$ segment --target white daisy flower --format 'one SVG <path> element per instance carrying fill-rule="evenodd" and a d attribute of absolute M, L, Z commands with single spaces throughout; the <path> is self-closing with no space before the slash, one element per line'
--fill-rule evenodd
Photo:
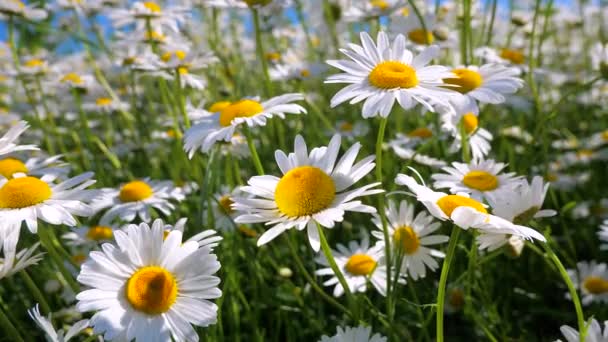
<path fill-rule="evenodd" d="M 161 70 L 168 71 L 164 72 L 158 73 L 159 76 L 171 80 L 177 77 L 176 73 L 179 73 L 182 88 L 189 86 L 196 89 L 202 89 L 205 87 L 206 83 L 205 79 L 197 75 L 192 74 L 191 72 L 203 69 L 209 65 L 218 61 L 218 60 L 212 53 L 208 52 L 201 53 L 194 51 L 189 51 L 181 49 L 177 49 L 164 52 L 161 56 L 157 66 Z"/>
<path fill-rule="evenodd" d="M 149 222 L 151 219 L 151 209 L 155 209 L 168 216 L 175 207 L 171 200 L 182 201 L 185 197 L 181 188 L 175 186 L 172 181 L 156 181 L 146 178 L 129 182 L 122 185 L 119 190 L 113 189 L 103 189 L 100 195 L 94 199 L 91 204 L 96 212 L 109 208 L 103 215 L 100 220 L 100 225 L 107 225 L 117 218 L 125 222 L 132 222 L 137 217 L 144 222 Z"/>
<path fill-rule="evenodd" d="M 353 141 L 360 137 L 366 136 L 369 132 L 370 128 L 367 122 L 363 121 L 357 121 L 353 123 L 349 121 L 342 120 L 337 122 L 334 130 L 327 135 L 333 135 L 334 132 L 340 134 L 341 136 Z"/>
<path fill-rule="evenodd" d="M 602 333 L 602 328 L 599 322 L 594 318 L 593 318 L 590 325 L 588 325 L 586 333 L 584 342 L 608 342 L 608 321 L 604 321 L 604 328 Z M 560 330 L 567 342 L 581 342 L 580 338 L 579 331 L 567 325 L 560 326 Z M 559 339 L 558 342 L 562 342 Z"/>
<path fill-rule="evenodd" d="M 92 75 L 84 74 L 79 74 L 75 72 L 69 72 L 62 75 L 57 81 L 59 85 L 65 88 L 70 89 L 87 90 L 93 87 L 96 83 L 95 79 Z"/>
<path fill-rule="evenodd" d="M 38 303 L 36 306 L 29 310 L 28 309 L 28 314 L 36 324 L 46 335 L 46 339 L 51 342 L 66 342 L 73 338 L 89 326 L 89 320 L 81 320 L 75 323 L 66 331 L 62 329 L 56 330 L 53 325 L 51 319 L 51 314 L 46 318 L 40 314 Z"/>
<path fill-rule="evenodd" d="M 361 326 L 357 327 L 344 327 L 346 328 L 337 327 L 337 334 L 333 336 L 329 337 L 325 335 L 320 338 L 319 342 L 386 342 L 387 338 L 378 334 L 372 334 L 371 327 L 366 327 Z"/>
<path fill-rule="evenodd" d="M 214 195 L 214 202 L 212 208 L 216 228 L 223 231 L 234 231 L 236 225 L 234 221 L 238 216 L 239 214 L 232 206 L 234 202 L 232 198 L 238 197 L 243 195 L 239 187 L 232 190 L 225 186 L 222 185 L 221 192 Z"/>
<path fill-rule="evenodd" d="M 608 144 L 608 129 L 605 130 L 600 132 L 595 133 L 586 139 L 584 143 L 586 147 L 590 149 L 594 149 Z"/>
<path fill-rule="evenodd" d="M 369 243 L 369 238 L 365 234 L 361 242 L 354 241 L 350 241 L 348 246 L 337 244 L 337 250 L 332 250 L 332 254 L 338 267 L 344 276 L 345 279 L 351 293 L 362 292 L 366 292 L 368 281 L 381 295 L 386 296 L 386 268 L 383 249 L 383 245 L 376 245 L 370 248 Z M 334 286 L 333 295 L 338 298 L 344 294 L 344 289 L 333 271 L 324 255 L 320 255 L 314 260 L 319 264 L 327 267 L 316 270 L 315 274 L 319 276 L 331 276 L 322 284 L 329 287 Z M 404 279 L 400 279 L 402 284 L 406 281 Z"/>
<path fill-rule="evenodd" d="M 591 55 L 592 65 L 594 69 L 600 71 L 604 78 L 608 78 L 608 44 L 603 44 L 599 42 L 592 47 L 591 51 Z"/>
<path fill-rule="evenodd" d="M 56 177 L 45 175 L 39 178 L 19 173 L 13 174 L 13 179 L 0 179 L 0 221 L 4 220 L 18 224 L 24 221 L 31 232 L 36 234 L 39 219 L 53 225 L 62 225 L 73 226 L 77 224 L 73 215 L 87 217 L 93 215 L 93 209 L 84 202 L 89 200 L 95 194 L 95 190 L 85 190 L 97 181 L 91 179 L 94 173 L 88 172 L 56 184 L 51 183 Z"/>
<path fill-rule="evenodd" d="M 600 246 L 600 249 L 604 250 L 608 250 L 608 220 L 604 220 L 600 227 L 599 231 L 597 233 L 599 240 L 604 243 Z"/>
<path fill-rule="evenodd" d="M 524 224 L 534 218 L 552 217 L 558 213 L 554 210 L 547 209 L 541 210 L 547 192 L 549 187 L 549 183 L 543 183 L 543 178 L 539 176 L 535 176 L 530 184 L 525 180 L 521 182 L 514 188 L 501 194 L 491 193 L 487 198 L 489 203 L 493 210 L 493 214 L 504 218 L 515 223 Z"/>
<path fill-rule="evenodd" d="M 108 14 L 115 28 L 120 28 L 135 23 L 139 29 L 144 28 L 148 20 L 153 28 L 159 28 L 166 27 L 175 32 L 179 32 L 179 24 L 184 23 L 188 15 L 188 8 L 176 6 L 164 8 L 154 1 L 147 1 L 143 2 L 137 1 L 128 9 L 119 8 L 109 10 Z"/>
<path fill-rule="evenodd" d="M 339 50 L 352 60 L 329 60 L 328 64 L 344 71 L 344 73 L 330 76 L 324 83 L 351 83 L 334 95 L 331 101 L 331 108 L 349 100 L 351 105 L 365 100 L 362 111 L 363 118 L 367 118 L 379 115 L 387 118 L 396 100 L 403 109 L 412 109 L 418 102 L 434 113 L 436 104 L 448 105 L 445 95 L 454 93 L 442 87 L 444 79 L 453 76 L 446 67 L 437 65 L 426 66 L 432 59 L 438 56 L 440 48 L 431 45 L 414 58 L 410 51 L 405 48 L 405 39 L 404 35 L 398 35 L 391 46 L 387 35 L 383 32 L 379 32 L 377 39 L 377 45 L 365 31 L 360 33 L 362 45 L 349 44 L 349 49 Z"/>
<path fill-rule="evenodd" d="M 267 101 L 261 102 L 257 98 L 245 99 L 232 103 L 208 118 L 204 118 L 187 130 L 184 136 L 184 149 L 191 159 L 197 148 L 206 154 L 217 141 L 224 141 L 229 142 L 239 125 L 245 124 L 249 127 L 265 126 L 267 121 L 275 116 L 284 119 L 286 114 L 297 114 L 306 113 L 306 110 L 301 106 L 289 102 L 304 100 L 303 94 L 294 93 L 292 94 L 286 94 L 272 98 Z"/>
<path fill-rule="evenodd" d="M 42 20 L 46 18 L 47 14 L 46 10 L 37 8 L 32 5 L 26 4 L 19 0 L 5 0 L 0 3 L 0 18 L 6 19 L 6 17 L 14 16 L 23 17 L 30 20 Z"/>
<path fill-rule="evenodd" d="M 0 251 L 2 252 L 2 256 L 0 259 L 0 280 L 4 278 L 9 277 L 18 272 L 30 266 L 38 263 L 42 258 L 42 253 L 34 254 L 40 243 L 36 243 L 30 247 L 17 252 L 17 247 L 20 231 L 20 223 L 16 224 L 5 224 L 0 230 Z"/>
<path fill-rule="evenodd" d="M 66 245 L 71 246 L 96 246 L 104 242 L 112 242 L 114 237 L 114 231 L 119 228 L 116 226 L 90 225 L 92 226 L 83 226 L 72 228 L 71 231 L 66 233 L 61 236 L 66 241 Z"/>
<path fill-rule="evenodd" d="M 473 161 L 468 164 L 453 162 L 451 167 L 448 166 L 441 169 L 448 174 L 433 174 L 432 177 L 435 181 L 433 185 L 436 188 L 449 188 L 450 192 L 454 194 L 462 192 L 470 194 L 473 199 L 480 201 L 484 198 L 497 193 L 511 189 L 522 181 L 522 177 L 515 176 L 515 173 L 500 173 L 507 165 L 503 163 L 497 163 L 493 160 L 489 159 L 487 160 Z"/>
<path fill-rule="evenodd" d="M 216 235 L 218 232 L 212 229 L 208 229 L 194 235 L 184 242 L 194 241 L 192 242 L 197 242 L 200 248 L 209 248 L 212 252 L 214 248 L 218 246 L 220 241 L 224 239 L 220 236 Z M 166 239 L 170 232 L 175 230 L 181 232 L 183 236 L 183 234 L 188 218 L 181 218 L 174 224 L 176 225 L 165 224 L 163 233 L 164 238 Z M 159 219 L 155 221 L 159 221 L 163 222 Z"/>
<path fill-rule="evenodd" d="M 490 143 L 494 136 L 487 130 L 479 126 L 479 111 L 477 106 L 474 102 L 454 105 L 454 112 L 449 111 L 441 115 L 442 125 L 442 130 L 448 132 L 454 140 L 450 146 L 449 152 L 454 153 L 461 150 L 462 146 L 462 137 L 460 129 L 462 125 L 467 136 L 467 140 L 471 154 L 473 160 L 478 161 L 483 160 L 489 153 L 491 149 Z"/>
<path fill-rule="evenodd" d="M 479 67 L 475 66 L 459 67 L 451 71 L 456 77 L 443 78 L 443 82 L 455 86 L 450 88 L 464 95 L 464 97 L 458 97 L 454 98 L 454 102 L 465 101 L 473 104 L 477 101 L 481 103 L 486 103 L 497 104 L 505 102 L 506 99 L 504 95 L 514 94 L 524 85 L 524 81 L 517 77 L 520 73 L 519 69 L 497 64 L 486 64 Z"/>
<path fill-rule="evenodd" d="M 363 204 L 355 198 L 380 193 L 384 190 L 373 189 L 381 183 L 373 183 L 348 191 L 346 190 L 374 169 L 374 156 L 369 156 L 353 165 L 361 146 L 358 142 L 348 149 L 340 159 L 336 162 L 340 147 L 341 139 L 340 135 L 334 135 L 327 147 L 313 148 L 309 154 L 304 140 L 299 134 L 295 139 L 294 152 L 287 155 L 281 150 L 275 151 L 275 158 L 280 169 L 283 174 L 281 178 L 269 175 L 251 177 L 247 186 L 241 187 L 242 191 L 258 197 L 256 198 L 233 198 L 233 208 L 238 211 L 246 212 L 235 219 L 237 223 L 264 223 L 271 226 L 258 240 L 258 246 L 264 245 L 283 232 L 294 227 L 300 230 L 307 228 L 308 237 L 313 250 L 318 251 L 320 247 L 320 242 L 316 224 L 332 229 L 336 222 L 341 222 L 346 211 L 376 213 L 375 208 Z"/>
<path fill-rule="evenodd" d="M 101 96 L 103 97 L 97 97 L 93 102 L 83 103 L 83 109 L 87 111 L 95 111 L 105 113 L 111 113 L 117 111 L 124 111 L 129 108 L 129 104 L 120 100 L 116 101 L 109 97 Z"/>
<path fill-rule="evenodd" d="M 218 298 L 223 294 L 217 287 L 221 280 L 213 275 L 221 268 L 217 258 L 208 248 L 200 248 L 196 242 L 192 241 L 182 243 L 182 232 L 173 230 L 163 239 L 163 222 L 157 219 L 151 228 L 146 224 L 130 225 L 125 232 L 115 231 L 116 244 L 104 244 L 101 251 L 90 252 L 88 260 L 82 265 L 77 281 L 92 288 L 78 293 L 76 307 L 80 312 L 97 311 L 89 321 L 95 334 L 102 334 L 105 340 L 168 341 L 172 338 L 177 341 L 198 341 L 198 336 L 191 324 L 205 327 L 215 323 L 217 318 L 217 306 L 208 299 Z"/>
<path fill-rule="evenodd" d="M 42 157 L 29 158 L 25 163 L 18 159 L 12 157 L 0 158 L 0 176 L 11 180 L 13 174 L 20 173 L 40 177 L 44 175 L 53 176 L 57 178 L 64 178 L 70 171 L 68 164 L 61 161 L 61 155 L 57 155 L 48 158 Z"/>
<path fill-rule="evenodd" d="M 0 139 L 0 155 L 4 155 L 18 151 L 29 150 L 39 150 L 35 145 L 17 145 L 15 142 L 18 138 L 29 126 L 28 122 L 23 121 L 19 121 L 8 130 Z"/>
<path fill-rule="evenodd" d="M 274 10 L 293 5 L 291 0 L 207 0 L 203 5 L 210 7 L 224 8 L 241 9 L 246 9 L 250 7 L 260 9 L 269 10 Z"/>
<path fill-rule="evenodd" d="M 443 221 L 448 220 L 452 221 L 457 226 L 466 229 L 473 228 L 485 233 L 489 233 L 508 234 L 520 236 L 527 239 L 533 238 L 540 241 L 546 241 L 545 237 L 533 229 L 523 226 L 517 225 L 509 221 L 494 215 L 489 214 L 485 205 L 471 198 L 465 193 L 461 193 L 450 195 L 440 192 L 436 192 L 429 188 L 423 185 L 419 185 L 412 177 L 398 173 L 396 180 L 396 184 L 407 186 L 432 215 Z"/>
<path fill-rule="evenodd" d="M 417 129 L 405 135 L 400 133 L 397 133 L 396 137 L 385 144 L 399 157 L 405 160 L 412 160 L 416 163 L 434 168 L 440 168 L 445 166 L 447 164 L 443 160 L 437 159 L 418 152 L 416 147 L 421 145 L 424 140 L 431 137 L 433 133 L 425 127 L 420 129 Z"/>
<path fill-rule="evenodd" d="M 414 218 L 414 205 L 410 205 L 406 200 L 399 202 L 399 208 L 394 201 L 389 201 L 386 210 L 386 215 L 388 222 L 389 242 L 396 253 L 401 252 L 403 256 L 401 267 L 401 273 L 405 275 L 409 273 L 413 280 L 417 280 L 426 276 L 426 268 L 428 267 L 431 271 L 435 271 L 440 265 L 432 258 L 444 258 L 445 254 L 437 250 L 427 247 L 434 245 L 447 242 L 450 237 L 443 235 L 429 235 L 441 227 L 440 222 L 434 222 L 433 217 L 423 212 L 418 213 Z M 380 240 L 378 244 L 382 246 L 385 244 L 382 223 L 378 216 L 373 219 L 379 230 L 373 231 L 372 235 Z"/>
<path fill-rule="evenodd" d="M 587 262 L 583 261 L 577 263 L 577 269 L 568 269 L 568 273 L 574 284 L 575 288 L 579 289 L 582 296 L 581 301 L 582 305 L 589 305 L 594 302 L 604 303 L 608 303 L 608 267 L 606 263 L 598 263 L 594 261 Z"/>
<path fill-rule="evenodd" d="M 401 9 L 408 3 L 403 0 L 368 0 L 366 1 L 353 1 L 343 14 L 344 21 L 349 22 L 358 22 L 380 17 L 384 16 L 388 16 Z"/>

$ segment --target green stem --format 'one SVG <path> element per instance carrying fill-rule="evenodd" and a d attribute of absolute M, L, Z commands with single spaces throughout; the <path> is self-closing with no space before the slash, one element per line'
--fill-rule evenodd
<path fill-rule="evenodd" d="M 581 342 L 585 342 L 586 330 L 586 326 L 581 304 L 577 291 L 567 271 L 559 259 L 550 246 L 546 243 L 542 244 L 549 257 L 553 262 L 557 268 L 563 280 L 566 284 L 568 288 L 571 297 L 574 304 L 577 317 L 577 321 L 579 330 L 579 338 Z"/>
<path fill-rule="evenodd" d="M 184 122 L 186 129 L 190 128 L 191 124 L 185 108 L 185 101 L 182 88 L 181 85 L 181 75 L 180 73 L 179 68 L 175 70 L 176 76 L 175 81 L 176 79 L 177 95 L 177 100 L 180 113 L 181 112 Z"/>
<path fill-rule="evenodd" d="M 388 122 L 388 118 L 382 118 L 380 124 L 375 148 L 376 158 L 376 181 L 382 184 L 383 177 L 382 166 L 383 166 L 382 159 L 382 146 L 385 134 L 386 127 Z M 380 195 L 378 203 L 378 210 L 381 220 L 384 240 L 385 242 L 385 260 L 388 260 L 390 265 L 391 258 L 390 240 L 385 208 L 385 195 Z M 389 322 L 392 322 L 392 311 L 393 313 L 391 302 L 391 267 L 389 266 L 386 271 L 387 277 L 387 287 L 386 291 L 387 303 L 387 310 Z"/>
<path fill-rule="evenodd" d="M 56 265 L 62 275 L 73 291 L 76 293 L 80 292 L 80 288 L 78 284 L 70 272 L 66 268 L 63 263 L 63 260 L 53 245 L 48 230 L 53 229 L 44 225 L 40 225 L 38 229 L 38 234 L 40 238 L 40 241 L 51 257 L 51 258 Z"/>
<path fill-rule="evenodd" d="M 40 304 L 42 311 L 42 313 L 46 315 L 50 313 L 51 311 L 50 307 L 48 303 L 40 290 L 36 284 L 29 275 L 25 269 L 19 272 L 21 277 L 24 281 L 26 285 L 36 300 Z"/>
<path fill-rule="evenodd" d="M 8 340 L 18 342 L 22 342 L 24 341 L 15 327 L 11 322 L 4 312 L 2 307 L 0 305 L 0 324 L 3 328 L 5 336 L 6 337 L 8 337 Z"/>
<path fill-rule="evenodd" d="M 243 127 L 244 134 L 246 138 L 249 149 L 258 175 L 264 175 L 265 173 L 260 159 L 258 154 L 250 132 L 245 123 Z"/>
<path fill-rule="evenodd" d="M 470 151 L 469 143 L 468 140 L 469 136 L 466 130 L 465 126 L 463 122 L 461 122 L 460 128 L 461 142 L 461 146 L 462 158 L 463 162 L 467 163 L 467 165 L 470 161 L 471 156 Z"/>
<path fill-rule="evenodd" d="M 270 79 L 269 70 L 264 48 L 262 37 L 259 14 L 257 10 L 253 8 L 251 8 L 254 24 L 255 32 L 256 50 L 258 57 L 262 64 L 265 88 L 267 96 L 271 96 L 273 92 L 272 88 L 272 84 Z"/>
<path fill-rule="evenodd" d="M 340 47 L 334 15 L 332 8 L 332 4 L 327 0 L 323 0 L 323 9 L 326 22 L 329 29 L 331 40 L 332 38 L 332 44 L 334 47 L 334 51 L 338 51 L 339 47 Z"/>
<path fill-rule="evenodd" d="M 454 225 L 452 228 L 447 254 L 442 266 L 437 298 L 436 327 L 436 335 L 437 342 L 444 342 L 443 328 L 444 308 L 446 287 L 450 266 L 455 253 L 458 240 L 461 229 Z"/>

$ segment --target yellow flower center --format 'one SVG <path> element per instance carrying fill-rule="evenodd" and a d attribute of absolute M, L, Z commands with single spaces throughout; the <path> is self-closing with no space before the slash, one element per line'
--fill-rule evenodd
<path fill-rule="evenodd" d="M 267 60 L 274 61 L 278 61 L 281 57 L 280 53 L 276 52 L 269 52 L 265 55 Z"/>
<path fill-rule="evenodd" d="M 408 35 L 409 40 L 421 45 L 429 45 L 434 42 L 434 37 L 432 32 L 419 28 L 420 29 L 415 29 L 409 32 Z"/>
<path fill-rule="evenodd" d="M 523 64 L 525 58 L 523 52 L 519 50 L 503 49 L 502 48 L 500 55 L 500 57 L 509 61 L 514 64 Z"/>
<path fill-rule="evenodd" d="M 400 14 L 405 17 L 408 17 L 410 13 L 409 10 L 409 8 L 405 7 L 402 10 L 401 8 Z"/>
<path fill-rule="evenodd" d="M 76 254 L 71 257 L 71 260 L 75 263 L 79 265 L 85 262 L 87 257 L 87 256 L 83 254 Z"/>
<path fill-rule="evenodd" d="M 145 35 L 145 39 L 147 40 L 151 40 L 159 42 L 163 42 L 166 38 L 166 36 L 159 32 L 153 31 L 151 32 L 146 32 Z"/>
<path fill-rule="evenodd" d="M 351 275 L 360 276 L 366 276 L 371 274 L 375 270 L 377 263 L 373 258 L 368 255 L 364 254 L 355 254 L 350 257 L 345 266 L 346 271 L 348 271 Z"/>
<path fill-rule="evenodd" d="M 242 0 L 249 6 L 261 5 L 263 6 L 268 4 L 273 0 Z"/>
<path fill-rule="evenodd" d="M 220 111 L 220 115 L 219 120 L 221 126 L 225 127 L 230 125 L 233 120 L 238 117 L 251 117 L 264 111 L 264 109 L 260 103 L 254 100 L 244 99 L 231 104 L 226 107 Z"/>
<path fill-rule="evenodd" d="M 343 122 L 339 127 L 340 130 L 344 132 L 351 132 L 353 129 L 353 124 L 349 122 Z"/>
<path fill-rule="evenodd" d="M 481 191 L 490 191 L 496 189 L 498 186 L 498 178 L 494 175 L 485 171 L 474 170 L 467 173 L 464 177 L 462 181 L 467 187 Z"/>
<path fill-rule="evenodd" d="M 25 164 L 19 160 L 12 158 L 7 158 L 0 161 L 0 175 L 1 175 L 8 179 L 11 179 L 13 174 L 18 173 L 27 173 L 28 170 Z"/>
<path fill-rule="evenodd" d="M 421 127 L 409 132 L 407 135 L 408 137 L 423 138 L 423 139 L 432 137 L 433 135 L 432 131 L 428 128 L 424 127 Z"/>
<path fill-rule="evenodd" d="M 80 84 L 84 82 L 83 81 L 81 77 L 78 74 L 74 73 L 68 73 L 60 80 L 63 82 L 68 82 L 76 84 Z"/>
<path fill-rule="evenodd" d="M 235 211 L 232 207 L 233 202 L 229 195 L 225 195 L 220 198 L 218 202 L 225 214 L 229 215 L 233 213 Z"/>
<path fill-rule="evenodd" d="M 608 280 L 606 280 L 600 277 L 596 276 L 589 276 L 584 280 L 583 285 L 583 286 L 589 293 L 594 294 L 602 294 L 608 292 Z"/>
<path fill-rule="evenodd" d="M 109 240 L 113 238 L 113 231 L 110 227 L 104 226 L 95 226 L 90 228 L 87 232 L 86 237 L 91 240 L 98 241 Z"/>
<path fill-rule="evenodd" d="M 96 99 L 96 105 L 101 106 L 108 106 L 112 104 L 112 99 L 107 97 L 103 97 Z"/>
<path fill-rule="evenodd" d="M 231 105 L 231 102 L 229 101 L 220 101 L 212 104 L 208 109 L 208 111 L 214 113 L 222 111 L 224 109 L 230 105 Z"/>
<path fill-rule="evenodd" d="M 186 58 L 187 54 L 185 51 L 181 50 L 177 50 L 173 52 L 167 52 L 162 55 L 161 58 L 164 62 L 167 62 L 174 56 L 180 60 L 184 60 Z"/>
<path fill-rule="evenodd" d="M 370 3 L 371 6 L 377 8 L 381 10 L 386 10 L 389 8 L 389 4 L 386 1 L 382 0 L 371 0 Z"/>
<path fill-rule="evenodd" d="M 20 178 L 14 178 L 8 181 L 0 190 L 0 208 L 15 209 L 29 207 L 43 202 L 51 197 L 52 191 L 47 183 L 35 177 L 24 177 Z"/>
<path fill-rule="evenodd" d="M 258 233 L 254 230 L 250 228 L 245 225 L 239 225 L 238 227 L 238 231 L 240 232 L 244 235 L 248 237 L 252 237 L 253 238 L 258 236 Z"/>
<path fill-rule="evenodd" d="M 418 237 L 412 227 L 406 226 L 401 226 L 396 229 L 393 234 L 393 239 L 395 243 L 400 245 L 404 253 L 410 255 L 416 252 L 420 245 L 420 241 Z"/>
<path fill-rule="evenodd" d="M 25 4 L 22 1 L 18 0 L 9 0 L 9 2 L 16 5 L 21 9 L 25 8 Z"/>
<path fill-rule="evenodd" d="M 321 211 L 329 207 L 335 198 L 335 184 L 331 177 L 319 168 L 311 166 L 302 166 L 293 169 L 286 173 L 280 180 L 277 185 L 275 192 L 275 200 L 279 210 L 283 214 L 289 217 L 293 217 L 308 216 Z"/>
<path fill-rule="evenodd" d="M 577 158 L 580 159 L 592 157 L 594 155 L 594 151 L 592 150 L 586 149 L 582 149 L 576 152 L 576 154 Z"/>
<path fill-rule="evenodd" d="M 135 202 L 144 200 L 152 196 L 153 192 L 152 188 L 146 183 L 142 181 L 132 181 L 122 186 L 120 192 L 119 197 L 122 202 Z"/>
<path fill-rule="evenodd" d="M 455 289 L 451 290 L 448 296 L 448 301 L 451 306 L 455 309 L 459 309 L 460 308 L 464 305 L 465 299 L 463 291 L 459 289 Z"/>
<path fill-rule="evenodd" d="M 470 135 L 471 134 L 478 128 L 478 123 L 479 121 L 477 116 L 472 113 L 468 113 L 462 116 L 462 123 L 464 126 L 465 132 Z"/>
<path fill-rule="evenodd" d="M 144 2 L 143 5 L 146 8 L 150 11 L 154 13 L 160 13 L 161 11 L 161 7 L 157 4 L 154 2 L 153 2 L 147 1 L 149 2 Z"/>
<path fill-rule="evenodd" d="M 608 141 L 608 130 L 606 130 L 602 132 L 601 135 L 602 140 L 607 141 Z"/>
<path fill-rule="evenodd" d="M 189 73 L 189 69 L 188 66 L 184 66 L 186 65 L 182 66 L 181 66 L 177 68 L 178 73 L 181 75 L 185 75 Z"/>
<path fill-rule="evenodd" d="M 157 266 L 147 266 L 139 269 L 130 277 L 126 284 L 125 293 L 128 301 L 134 309 L 150 315 L 156 315 L 161 314 L 169 310 L 176 300 L 178 289 L 177 283 L 175 277 L 164 268 Z"/>
<path fill-rule="evenodd" d="M 553 173 L 549 173 L 545 175 L 545 180 L 552 182 L 558 181 L 559 177 L 557 174 Z"/>
<path fill-rule="evenodd" d="M 465 94 L 479 87 L 483 82 L 481 75 L 477 72 L 472 70 L 466 69 L 455 69 L 451 71 L 458 77 L 453 78 L 449 78 L 443 79 L 444 83 L 460 86 L 458 87 L 450 87 L 450 89 L 457 91 L 463 94 Z"/>
<path fill-rule="evenodd" d="M 473 199 L 466 197 L 458 195 L 446 195 L 438 200 L 436 204 L 440 207 L 440 208 L 447 216 L 451 216 L 452 212 L 458 207 L 464 206 L 472 208 L 482 213 L 487 214 L 487 211 L 483 205 L 479 202 Z"/>
<path fill-rule="evenodd" d="M 418 80 L 415 69 L 408 65 L 397 61 L 384 61 L 375 66 L 368 76 L 369 81 L 374 87 L 382 89 L 405 88 L 410 88 L 414 87 L 418 84 Z"/>
<path fill-rule="evenodd" d="M 300 71 L 300 76 L 304 78 L 310 77 L 311 73 L 308 69 L 303 69 L 301 70 Z"/>
<path fill-rule="evenodd" d="M 33 68 L 42 66 L 44 63 L 44 61 L 40 59 L 31 59 L 24 63 L 25 68 L 26 67 Z"/>

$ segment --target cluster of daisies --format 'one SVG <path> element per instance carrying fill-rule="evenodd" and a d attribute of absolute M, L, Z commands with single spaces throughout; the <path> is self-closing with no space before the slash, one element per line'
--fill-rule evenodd
<path fill-rule="evenodd" d="M 600 187 L 596 172 L 605 172 L 608 155 L 608 130 L 603 126 L 608 97 L 608 44 L 562 40 L 580 30 L 586 35 L 606 36 L 604 7 L 581 3 L 579 15 L 552 3 L 533 14 L 513 8 L 506 17 L 480 2 L 439 1 L 432 4 L 401 0 L 219 0 L 190 1 L 55 0 L 40 6 L 33 2 L 1 1 L 0 16 L 8 25 L 7 43 L 0 43 L 0 215 L 0 282 L 18 274 L 37 303 L 27 313 L 49 340 L 66 341 L 85 333 L 89 340 L 146 341 L 198 341 L 212 324 L 224 329 L 221 305 L 227 297 L 238 297 L 233 306 L 256 307 L 256 298 L 233 294 L 234 278 L 250 265 L 233 266 L 236 255 L 250 257 L 246 240 L 220 248 L 242 236 L 255 240 L 261 256 L 269 250 L 277 257 L 285 240 L 300 271 L 324 300 L 345 311 L 353 321 L 337 320 L 334 335 L 315 335 L 323 342 L 378 342 L 401 338 L 402 319 L 394 316 L 406 283 L 414 294 L 442 269 L 437 294 L 437 341 L 443 341 L 443 314 L 459 312 L 475 303 L 474 282 L 481 282 L 477 265 L 504 252 L 516 261 L 526 248 L 549 260 L 550 245 L 568 245 L 568 251 L 561 253 L 570 269 L 556 263 L 570 290 L 561 297 L 576 304 L 579 327 L 561 326 L 566 341 L 600 341 L 608 339 L 608 328 L 602 329 L 600 313 L 585 323 L 578 299 L 586 310 L 608 304 L 608 264 L 588 257 L 577 258 L 572 233 L 551 229 L 568 219 L 598 228 L 595 242 L 608 249 L 608 199 L 580 199 L 580 189 Z M 461 277 L 446 286 L 459 234 L 466 230 L 473 244 L 468 252 L 467 287 Z M 552 127 L 552 123 L 574 103 L 600 123 L 570 122 L 571 127 Z M 4 314 L 6 305 L 0 305 L 0 326 L 11 340 L 23 335 Z M 374 322 L 357 317 L 368 304 L 389 337 L 373 332 Z M 71 326 L 51 314 L 58 301 L 75 314 Z M 229 253 L 230 268 L 224 267 L 228 285 L 220 284 L 218 254 Z M 473 320 L 492 340 L 491 325 L 483 326 L 485 310 Z M 54 32 L 29 45 L 27 32 L 48 32 Z M 387 303 L 387 313 L 373 304 L 373 291 Z M 430 330 L 417 303 L 421 322 L 404 326 Z M 544 65 L 579 66 L 586 71 L 552 69 Z M 301 234 L 312 250 L 292 247 Z M 272 260 L 283 279 L 294 272 Z M 78 47 L 73 53 L 57 53 L 64 42 Z M 530 172 L 512 172 L 525 157 Z M 33 279 L 45 278 L 43 295 Z M 546 196 L 554 209 L 567 202 L 560 212 L 546 208 Z M 20 136 L 37 144 L 19 145 Z M 30 276 L 37 266 L 46 272 Z M 502 122 L 518 122 L 503 128 Z"/>

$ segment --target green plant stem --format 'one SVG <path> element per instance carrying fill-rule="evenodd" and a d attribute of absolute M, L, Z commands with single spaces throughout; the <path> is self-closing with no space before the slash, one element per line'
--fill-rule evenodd
<path fill-rule="evenodd" d="M 186 129 L 190 128 L 191 124 L 185 108 L 185 101 L 182 88 L 181 85 L 181 75 L 179 69 L 176 69 L 175 72 L 176 76 L 175 80 L 176 80 L 177 95 L 177 99 L 179 110 L 182 115 Z"/>
<path fill-rule="evenodd" d="M 253 141 L 250 131 L 246 125 L 243 125 L 243 129 L 250 152 L 258 175 L 263 175 L 265 174 L 261 161 L 257 152 L 257 150 Z"/>
<path fill-rule="evenodd" d="M 268 63 L 267 61 L 264 47 L 262 37 L 259 14 L 255 8 L 251 8 L 253 19 L 255 32 L 256 50 L 259 59 L 262 65 L 264 81 L 265 89 L 267 96 L 272 96 L 273 91 L 269 73 Z"/>
<path fill-rule="evenodd" d="M 29 275 L 25 269 L 21 271 L 20 270 L 19 274 L 32 294 L 33 296 L 40 305 L 44 315 L 48 315 L 51 311 L 50 307 L 44 296 L 36 284 Z"/>
<path fill-rule="evenodd" d="M 375 149 L 376 157 L 376 179 L 381 185 L 383 180 L 382 159 L 382 148 L 386 127 L 388 122 L 388 118 L 381 118 Z M 378 211 L 381 219 L 383 235 L 385 243 L 385 260 L 391 261 L 391 255 L 390 240 L 386 215 L 385 208 L 385 195 L 380 195 L 378 202 Z M 392 316 L 393 311 L 392 306 L 391 285 L 391 267 L 387 267 L 386 271 L 387 277 L 386 293 L 387 303 L 387 311 L 389 323 L 392 323 Z"/>
<path fill-rule="evenodd" d="M 581 303 L 576 289 L 567 271 L 561 262 L 548 243 L 543 243 L 542 245 L 549 257 L 553 263 L 557 268 L 563 280 L 567 286 L 571 297 L 574 304 L 576 313 L 579 332 L 579 338 L 581 342 L 585 342 L 586 331 L 586 327 L 584 315 L 582 309 Z"/>
<path fill-rule="evenodd" d="M 18 331 L 15 327 L 11 322 L 4 312 L 4 310 L 0 304 L 0 324 L 3 328 L 3 333 L 4 337 L 8 337 L 8 340 L 16 342 L 22 342 L 24 341 Z"/>
<path fill-rule="evenodd" d="M 454 225 L 452 228 L 447 254 L 442 266 L 437 298 L 436 327 L 436 338 L 437 342 L 444 342 L 443 328 L 444 308 L 446 287 L 450 266 L 455 253 L 461 228 Z"/>
<path fill-rule="evenodd" d="M 468 164 L 470 161 L 471 157 L 469 143 L 468 141 L 469 135 L 466 130 L 465 127 L 464 123 L 461 122 L 460 127 L 461 143 L 462 161 Z"/>
<path fill-rule="evenodd" d="M 53 228 L 47 227 L 44 225 L 39 225 L 38 230 L 38 234 L 40 238 L 41 243 L 47 251 L 60 272 L 65 279 L 68 284 L 75 293 L 80 292 L 80 288 L 78 284 L 70 272 L 66 268 L 60 255 L 59 255 L 52 242 L 48 230 Z"/>
<path fill-rule="evenodd" d="M 330 35 L 331 40 L 334 47 L 334 52 L 337 52 L 340 46 L 337 32 L 336 23 L 334 16 L 333 10 L 332 9 L 332 5 L 329 0 L 323 0 L 323 10 L 326 22 L 329 29 Z"/>

